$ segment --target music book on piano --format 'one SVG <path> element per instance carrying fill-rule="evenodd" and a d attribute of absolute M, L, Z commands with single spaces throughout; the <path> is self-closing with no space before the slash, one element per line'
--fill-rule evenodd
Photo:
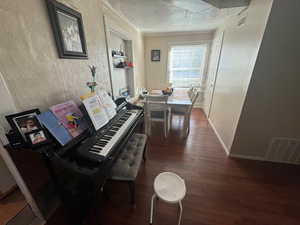
<path fill-rule="evenodd" d="M 47 111 L 37 115 L 38 120 L 43 124 L 57 141 L 63 146 L 65 145 L 72 140 L 72 137 L 68 131 L 63 125 L 51 111 Z"/>
<path fill-rule="evenodd" d="M 88 127 L 88 126 L 84 118 L 82 113 L 74 101 L 71 100 L 66 102 L 52 106 L 50 109 L 57 118 L 69 132 L 74 139 L 76 137 L 83 133 Z"/>
<path fill-rule="evenodd" d="M 116 114 L 116 109 L 117 107 L 115 103 L 112 99 L 107 93 L 107 92 L 103 90 L 99 90 L 97 93 L 97 95 L 99 98 L 100 103 L 101 103 L 105 110 L 109 119 L 112 119 Z"/>
<path fill-rule="evenodd" d="M 99 129 L 109 122 L 109 118 L 104 108 L 101 104 L 98 96 L 96 95 L 90 97 L 85 99 L 82 101 L 89 116 L 96 131 L 97 130 Z"/>

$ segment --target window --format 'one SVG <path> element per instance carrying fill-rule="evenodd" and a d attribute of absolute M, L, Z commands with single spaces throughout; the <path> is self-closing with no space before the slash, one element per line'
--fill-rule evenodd
<path fill-rule="evenodd" d="M 207 48 L 206 45 L 179 45 L 175 46 L 172 46 L 169 53 L 169 66 L 168 70 L 169 76 L 169 81 L 173 87 L 182 87 L 199 86 L 204 72 L 206 51 Z"/>

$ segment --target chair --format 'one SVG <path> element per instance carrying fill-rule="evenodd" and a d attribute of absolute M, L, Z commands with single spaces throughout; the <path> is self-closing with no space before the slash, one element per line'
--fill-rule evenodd
<path fill-rule="evenodd" d="M 168 99 L 168 96 L 164 95 L 146 95 L 145 98 L 145 115 L 146 133 L 150 135 L 151 133 L 151 129 L 152 121 L 157 122 L 163 122 L 164 126 L 164 136 L 165 138 L 169 135 L 168 134 L 170 128 L 171 110 L 167 103 Z"/>
<path fill-rule="evenodd" d="M 195 89 L 194 89 L 191 100 L 192 104 L 190 106 L 183 108 L 172 109 L 172 117 L 173 119 L 173 115 L 177 115 L 184 116 L 184 127 L 183 132 L 184 130 L 183 136 L 186 137 L 187 137 L 190 131 L 190 120 L 191 112 L 200 94 L 200 92 Z"/>
<path fill-rule="evenodd" d="M 197 90 L 198 89 L 194 86 L 193 86 L 189 88 L 188 93 L 189 98 L 192 100 L 195 95 L 195 93 Z"/>
<path fill-rule="evenodd" d="M 184 181 L 181 177 L 174 173 L 170 172 L 163 172 L 158 175 L 155 179 L 154 184 L 154 193 L 151 200 L 150 225 L 151 224 L 153 223 L 153 219 L 154 205 L 156 199 L 159 199 L 167 203 L 174 204 L 178 204 L 180 209 L 178 219 L 178 225 L 180 225 L 181 221 L 182 213 L 183 209 L 181 200 L 185 197 L 186 193 L 186 186 Z"/>

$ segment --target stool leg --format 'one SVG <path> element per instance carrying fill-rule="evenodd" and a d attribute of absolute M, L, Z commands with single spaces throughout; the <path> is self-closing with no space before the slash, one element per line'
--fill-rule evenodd
<path fill-rule="evenodd" d="M 153 218 L 154 206 L 154 202 L 156 198 L 156 196 L 154 193 L 151 200 L 151 205 L 150 220 L 150 224 L 154 223 L 153 222 Z"/>
<path fill-rule="evenodd" d="M 181 201 L 179 201 L 179 206 L 180 210 L 179 217 L 178 225 L 180 225 L 181 221 L 182 213 L 183 209 Z"/>

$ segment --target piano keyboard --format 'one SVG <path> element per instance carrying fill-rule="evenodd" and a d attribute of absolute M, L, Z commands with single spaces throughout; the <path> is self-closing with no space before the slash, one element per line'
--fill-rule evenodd
<path fill-rule="evenodd" d="M 138 111 L 131 110 L 133 111 L 128 111 L 121 116 L 118 120 L 114 122 L 108 131 L 106 131 L 104 135 L 99 138 L 89 150 L 90 153 L 96 154 L 104 157 L 108 155 L 110 151 L 118 141 L 121 137 L 135 120 L 138 114 Z"/>

